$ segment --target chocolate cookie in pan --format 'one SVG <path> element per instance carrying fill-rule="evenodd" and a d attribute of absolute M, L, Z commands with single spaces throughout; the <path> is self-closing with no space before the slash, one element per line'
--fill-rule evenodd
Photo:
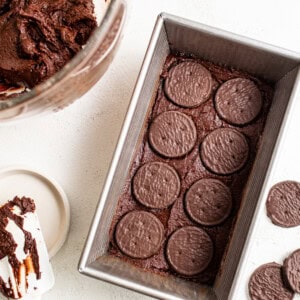
<path fill-rule="evenodd" d="M 178 273 L 185 276 L 192 276 L 200 273 L 207 268 L 213 256 L 213 243 L 210 237 L 204 230 L 194 226 L 186 226 L 177 230 L 173 233 L 169 239 L 167 244 L 166 253 L 167 259 L 172 268 Z"/>
<path fill-rule="evenodd" d="M 267 214 L 268 216 L 274 224 L 284 227 L 291 227 L 300 225 L 300 183 L 293 181 L 284 181 L 274 185 L 271 189 L 268 195 L 266 204 Z"/>
<path fill-rule="evenodd" d="M 132 211 L 123 216 L 117 225 L 115 233 L 115 239 L 118 246 L 122 252 L 130 257 L 135 258 L 144 259 L 150 257 L 158 252 L 161 246 L 163 240 L 164 234 L 164 226 L 156 216 L 151 213 L 143 211 Z"/>
<path fill-rule="evenodd" d="M 166 111 L 157 116 L 153 121 L 150 127 L 149 132 L 149 141 L 153 149 L 163 156 L 171 158 L 177 158 L 185 155 L 191 151 L 195 145 L 197 137 L 196 127 L 191 117 L 181 112 L 177 111 Z"/>
<path fill-rule="evenodd" d="M 199 63 L 194 61 L 185 61 L 171 68 L 165 82 L 164 89 L 166 94 L 171 101 L 176 104 L 180 106 L 189 108 L 198 106 L 208 100 L 211 94 L 212 90 L 212 82 L 213 82 L 211 74 L 206 68 Z"/>
<path fill-rule="evenodd" d="M 180 192 L 180 179 L 175 169 L 167 164 L 160 162 L 152 162 L 144 165 L 139 168 L 133 179 L 132 186 L 134 195 L 137 200 L 142 204 L 150 208 L 155 208 L 160 209 L 165 208 L 172 204 L 176 199 Z"/>
<path fill-rule="evenodd" d="M 219 116 L 228 123 L 241 126 L 247 124 L 252 121 L 257 117 L 260 112 L 262 108 L 262 98 L 261 93 L 253 81 L 243 78 L 236 78 L 227 81 L 220 86 L 216 93 L 215 98 L 215 104 L 216 110 Z"/>
<path fill-rule="evenodd" d="M 217 225 L 223 222 L 229 215 L 231 211 L 232 205 L 232 199 L 230 189 L 223 183 L 220 180 L 209 178 L 205 179 L 201 179 L 195 182 L 189 189 L 186 194 L 185 198 L 185 202 L 186 210 L 190 218 L 194 221 L 200 224 L 207 226 L 212 226 Z"/>
<path fill-rule="evenodd" d="M 248 158 L 249 152 L 249 146 L 247 141 L 244 135 L 238 131 L 233 129 L 227 128 L 220 128 L 213 131 L 206 136 L 203 141 L 200 147 L 200 153 L 201 159 L 206 168 L 213 172 L 217 174 L 224 175 L 228 175 L 238 171 L 243 168 Z"/>
<path fill-rule="evenodd" d="M 252 300 L 273 300 L 277 299 L 284 300 L 288 300 L 293 299 L 294 293 L 284 285 L 284 280 L 283 282 L 282 274 L 281 265 L 274 263 L 268 263 L 261 266 L 256 269 L 252 275 L 250 279 L 248 287 L 250 296 Z"/>

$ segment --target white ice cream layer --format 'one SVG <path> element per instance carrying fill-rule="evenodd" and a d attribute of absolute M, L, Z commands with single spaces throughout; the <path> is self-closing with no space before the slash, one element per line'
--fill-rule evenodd
<path fill-rule="evenodd" d="M 38 218 L 36 213 L 27 213 L 22 215 L 19 207 L 14 205 L 12 212 L 16 215 L 21 216 L 24 220 L 23 229 L 26 231 L 31 233 L 32 237 L 36 241 L 38 256 L 39 254 L 39 262 L 41 278 L 37 279 L 38 274 L 32 273 L 26 274 L 26 272 L 21 272 L 22 276 L 20 285 L 18 285 L 17 280 L 14 276 L 12 268 L 6 256 L 0 260 L 0 275 L 8 289 L 11 288 L 16 296 L 18 295 L 17 289 L 22 296 L 29 295 L 35 296 L 40 295 L 51 289 L 54 284 L 54 275 L 49 260 L 47 249 L 40 228 Z M 17 244 L 15 254 L 20 263 L 25 263 L 25 258 L 30 257 L 30 253 L 24 253 L 25 237 L 24 233 L 12 219 L 8 219 L 8 223 L 5 229 L 12 234 L 14 239 Z M 28 287 L 26 291 L 25 283 L 28 282 Z M 9 285 L 9 279 L 11 280 L 12 286 Z"/>
<path fill-rule="evenodd" d="M 17 244 L 15 254 L 19 262 L 22 263 L 23 261 L 27 256 L 27 255 L 24 251 L 25 240 L 25 236 L 24 233 L 17 224 L 13 220 L 9 219 L 8 218 L 8 223 L 5 230 L 12 234 L 13 237 Z"/>
<path fill-rule="evenodd" d="M 25 230 L 31 232 L 32 236 L 36 241 L 37 249 L 39 256 L 39 261 L 41 276 L 41 280 L 36 280 L 36 277 L 31 275 L 27 276 L 28 284 L 28 288 L 27 293 L 36 295 L 37 294 L 42 294 L 51 289 L 54 284 L 54 277 L 51 265 L 49 259 L 48 252 L 46 246 L 40 227 L 38 217 L 36 213 L 27 213 L 24 217 L 24 226 L 23 226 Z"/>
<path fill-rule="evenodd" d="M 7 288 L 11 288 L 15 297 L 18 295 L 17 290 L 16 283 L 13 279 L 12 282 L 12 286 L 9 285 L 9 278 L 13 278 L 14 277 L 12 268 L 8 260 L 8 257 L 4 257 L 4 258 L 0 260 L 0 276 L 5 283 L 5 284 Z"/>

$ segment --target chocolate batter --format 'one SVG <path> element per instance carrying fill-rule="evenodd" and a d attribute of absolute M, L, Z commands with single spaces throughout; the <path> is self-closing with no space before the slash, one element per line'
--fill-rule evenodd
<path fill-rule="evenodd" d="M 179 54 L 169 56 L 164 64 L 156 97 L 148 117 L 143 135 L 137 149 L 132 149 L 135 153 L 125 185 L 119 199 L 119 203 L 111 227 L 111 237 L 109 251 L 110 255 L 118 257 L 146 270 L 164 275 L 172 274 L 193 281 L 212 285 L 219 270 L 222 269 L 221 264 L 222 258 L 226 253 L 226 249 L 240 204 L 242 200 L 243 191 L 253 164 L 273 94 L 272 86 L 257 78 L 246 73 L 228 68 L 221 67 L 205 61 Z M 157 253 L 147 259 L 133 259 L 120 250 L 115 239 L 116 226 L 123 216 L 130 211 L 147 211 L 152 213 L 160 220 L 164 227 L 164 239 L 160 248 Z M 215 110 L 214 103 L 215 92 L 221 84 L 233 78 L 245 78 L 253 81 L 260 91 L 262 98 L 262 106 L 261 111 L 257 118 L 249 124 L 242 126 L 234 126 L 221 119 Z M 137 201 L 133 193 L 132 179 L 140 167 L 151 162 L 163 162 L 174 168 L 179 176 L 181 183 L 181 190 L 174 203 L 169 207 L 162 209 L 150 208 Z M 166 258 L 166 246 L 173 232 L 187 226 L 193 226 L 205 231 L 213 242 L 213 257 L 205 268 L 200 273 L 192 275 L 179 274 Z M 232 207 L 229 215 L 222 223 L 212 226 L 206 226 L 193 221 L 187 213 L 184 201 L 186 193 L 193 184 L 203 178 L 210 178 L 219 180 L 230 189 L 232 200 Z M 199 149 L 205 137 L 218 128 L 232 128 L 247 140 L 248 154 L 246 159 L 235 173 L 224 175 L 219 175 L 210 171 L 203 163 L 200 157 Z M 183 62 L 199 63 L 210 72 L 212 80 L 212 90 L 209 99 L 196 107 L 186 108 L 176 104 L 167 97 L 164 90 L 165 82 L 170 75 L 170 69 Z M 185 155 L 174 158 L 166 157 L 165 153 L 161 154 L 150 143 L 149 129 L 158 115 L 168 111 L 175 111 L 185 115 L 192 120 L 196 128 L 196 140 L 193 147 Z M 171 135 L 170 130 L 165 126 L 160 131 Z M 195 88 L 189 91 L 196 91 Z"/>
<path fill-rule="evenodd" d="M 149 130 L 149 141 L 152 147 L 160 154 L 166 157 L 174 158 L 176 157 L 180 157 L 186 154 L 191 151 L 195 144 L 197 137 L 197 133 L 195 125 L 193 121 L 190 117 L 183 113 L 176 111 L 167 111 L 157 116 L 153 121 Z"/>
<path fill-rule="evenodd" d="M 94 6 L 92 0 L 1 0 L 0 5 L 0 78 L 8 84 L 14 85 L 20 82 L 32 87 L 50 77 L 64 66 L 83 46 L 96 26 L 96 20 L 94 14 Z"/>

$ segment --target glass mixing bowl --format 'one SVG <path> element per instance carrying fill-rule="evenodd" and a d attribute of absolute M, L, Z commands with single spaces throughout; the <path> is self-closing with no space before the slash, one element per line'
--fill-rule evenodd
<path fill-rule="evenodd" d="M 116 53 L 121 36 L 126 14 L 126 6 L 124 0 L 113 0 L 109 1 L 101 0 L 96 0 L 96 12 L 98 20 L 98 26 L 89 39 L 84 48 L 58 72 L 47 80 L 29 91 L 8 99 L 0 101 L 0 122 L 10 121 L 11 120 L 20 119 L 34 115 L 52 111 L 57 111 L 72 103 L 90 89 L 103 75 L 112 61 Z"/>

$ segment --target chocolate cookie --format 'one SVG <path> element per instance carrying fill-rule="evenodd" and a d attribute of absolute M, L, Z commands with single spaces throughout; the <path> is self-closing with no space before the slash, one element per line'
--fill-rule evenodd
<path fill-rule="evenodd" d="M 295 251 L 289 256 L 289 257 L 284 260 L 283 269 L 283 274 L 286 280 L 291 288 L 294 292 L 300 293 L 300 249 L 299 249 Z"/>
<path fill-rule="evenodd" d="M 237 125 L 244 125 L 254 120 L 261 110 L 262 106 L 262 97 L 260 92 L 256 85 L 251 80 L 243 78 L 236 78 L 227 81 L 221 85 L 217 92 L 215 96 L 215 104 L 216 110 L 219 116 L 223 119 L 229 123 Z"/>
<path fill-rule="evenodd" d="M 183 107 L 195 107 L 200 105 L 208 100 L 211 94 L 212 88 L 212 77 L 210 72 L 204 67 L 199 63 L 190 61 L 186 61 L 178 64 L 171 69 L 167 78 L 164 86 L 165 92 L 169 99 L 176 104 Z"/>
<path fill-rule="evenodd" d="M 211 171 L 218 174 L 222 175 L 226 175 L 231 174 L 240 170 L 245 164 L 247 160 L 249 151 L 249 147 L 245 136 L 241 133 L 233 129 L 227 128 L 220 128 L 213 131 L 205 137 L 201 145 L 200 154 L 203 164 Z"/>
<path fill-rule="evenodd" d="M 166 253 L 167 258 L 169 263 L 174 270 L 178 273 L 182 275 L 188 276 L 192 276 L 197 274 L 201 272 L 207 267 L 211 260 L 213 256 L 213 244 L 211 239 L 207 233 L 203 230 L 197 227 L 193 226 L 187 226 L 179 229 L 174 232 L 169 239 L 167 244 Z"/>
<path fill-rule="evenodd" d="M 143 211 L 133 211 L 128 213 L 121 219 L 117 225 L 115 235 L 115 239 L 118 246 L 123 253 L 133 258 L 138 258 L 142 259 L 147 258 L 157 253 L 161 246 L 163 240 L 164 232 L 164 226 L 156 216 L 151 213 Z"/>
<path fill-rule="evenodd" d="M 175 169 L 167 164 L 160 162 L 152 162 L 144 165 L 139 169 L 133 179 L 133 191 L 136 198 L 140 203 L 148 207 L 153 208 L 159 208 L 157 209 L 165 208 L 172 204 L 176 199 L 180 192 L 180 179 Z"/>
<path fill-rule="evenodd" d="M 250 296 L 252 300 L 273 300 L 277 299 L 284 300 L 288 300 L 293 298 L 293 292 L 286 288 L 284 285 L 281 272 L 281 265 L 274 263 L 269 263 L 261 266 L 255 270 L 250 279 L 248 287 Z"/>
<path fill-rule="evenodd" d="M 266 204 L 267 212 L 268 216 L 274 224 L 284 227 L 291 227 L 300 225 L 300 183 L 293 181 L 283 181 L 273 186 L 269 192 Z"/>
<path fill-rule="evenodd" d="M 187 212 L 191 219 L 198 223 L 209 226 L 219 224 L 225 220 L 230 213 L 232 205 L 232 201 L 230 189 L 223 183 L 219 180 L 215 179 L 202 179 L 195 182 L 189 189 L 186 194 L 185 199 L 185 203 Z"/>
<path fill-rule="evenodd" d="M 167 111 L 157 116 L 152 123 L 149 132 L 149 141 L 152 147 L 160 154 L 166 157 L 174 158 L 176 157 L 180 157 L 186 154 L 191 151 L 195 144 L 197 138 L 197 134 L 195 125 L 193 121 L 190 117 L 183 113 L 176 111 Z"/>

